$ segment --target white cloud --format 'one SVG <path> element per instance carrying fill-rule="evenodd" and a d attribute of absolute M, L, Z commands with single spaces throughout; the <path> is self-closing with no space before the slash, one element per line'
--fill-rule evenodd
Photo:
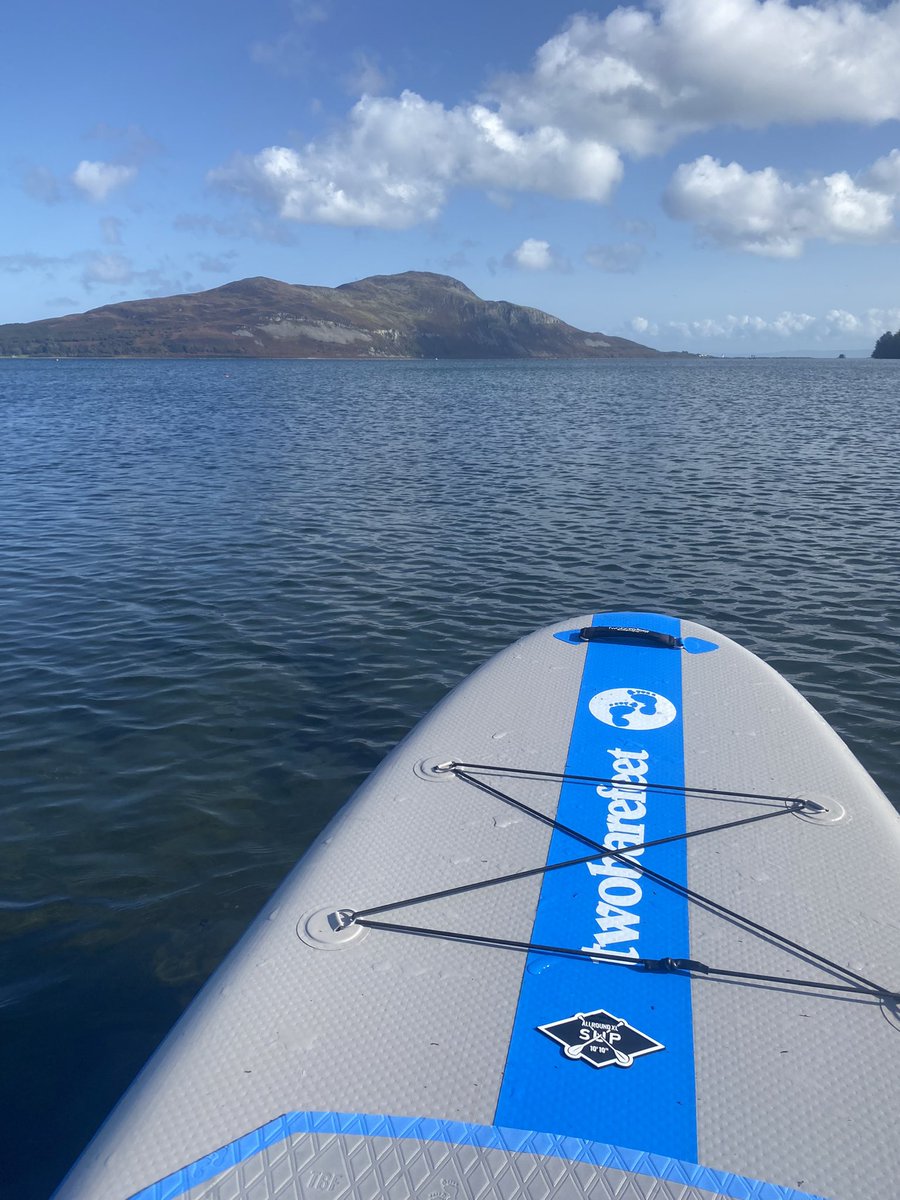
<path fill-rule="evenodd" d="M 374 96 L 385 84 L 377 65 L 359 54 L 357 83 L 367 92 L 332 133 L 299 149 L 272 145 L 211 172 L 211 180 L 263 202 L 290 220 L 399 229 L 436 217 L 454 187 L 474 187 L 492 195 L 526 192 L 594 203 L 606 202 L 622 175 L 621 153 L 636 156 L 664 151 L 683 136 L 725 124 L 758 129 L 776 123 L 847 121 L 871 124 L 900 117 L 900 0 L 876 6 L 865 0 L 646 0 L 617 7 L 609 15 L 578 14 L 538 49 L 530 70 L 497 78 L 479 101 L 450 108 L 409 91 L 391 98 Z M 794 255 L 805 236 L 864 236 L 887 210 L 869 195 L 880 191 L 877 181 L 856 184 L 840 173 L 823 179 L 792 206 L 795 218 L 808 200 L 817 211 L 781 237 L 765 224 L 755 237 L 755 216 L 748 212 L 748 229 L 732 240 L 760 253 Z M 330 11 L 323 4 L 295 1 L 293 30 L 275 43 L 257 44 L 255 58 L 276 63 Z M 758 202 L 783 210 L 785 184 L 764 177 L 752 180 Z M 882 173 L 889 177 L 897 164 L 885 163 Z M 765 200 L 765 190 L 783 193 Z"/>
<path fill-rule="evenodd" d="M 647 10 L 633 5 L 618 7 L 604 19 L 587 13 L 574 16 L 563 30 L 539 48 L 531 73 L 506 76 L 492 89 L 504 117 L 514 123 L 540 121 L 556 125 L 573 135 L 596 138 L 638 155 L 658 151 L 688 133 L 727 123 L 756 129 L 777 122 L 859 121 L 868 124 L 900 117 L 900 2 L 894 0 L 877 10 L 864 0 L 829 0 L 795 5 L 783 0 L 658 0 Z"/>
<path fill-rule="evenodd" d="M 840 339 L 853 338 L 856 345 L 878 336 L 887 329 L 900 328 L 900 308 L 870 308 L 859 314 L 835 307 L 818 316 L 803 312 L 784 311 L 774 317 L 746 314 L 731 314 L 714 318 L 702 318 L 684 321 L 653 322 L 642 316 L 634 317 L 626 324 L 632 333 L 667 336 L 676 334 L 689 341 L 703 341 L 716 340 L 759 344 L 781 342 L 788 348 L 792 342 L 810 346 L 835 342 Z"/>
<path fill-rule="evenodd" d="M 659 328 L 657 324 L 649 320 L 643 316 L 635 316 L 626 324 L 629 331 L 638 335 L 648 335 L 653 336 L 657 334 Z"/>
<path fill-rule="evenodd" d="M 504 265 L 529 270 L 540 271 L 558 268 L 562 265 L 562 261 L 551 248 L 547 241 L 531 238 L 527 238 L 514 250 L 507 255 L 504 260 Z"/>
<path fill-rule="evenodd" d="M 799 256 L 807 239 L 818 238 L 833 242 L 878 242 L 895 236 L 894 211 L 897 194 L 854 181 L 845 171 L 793 184 L 784 180 L 772 166 L 751 172 L 735 162 L 725 165 L 708 155 L 678 167 L 665 194 L 664 204 L 671 217 L 695 223 L 703 235 L 718 243 L 762 255 L 787 258 Z M 887 186 L 896 163 L 888 156 L 873 167 Z"/>
<path fill-rule="evenodd" d="M 102 202 L 114 190 L 132 181 L 137 175 L 137 167 L 113 164 L 97 161 L 82 160 L 72 174 L 71 179 L 73 184 L 93 201 Z"/>
<path fill-rule="evenodd" d="M 571 138 L 561 130 L 545 124 L 519 133 L 484 105 L 467 105 L 449 109 L 407 90 L 398 98 L 363 97 L 351 110 L 346 127 L 322 143 L 310 143 L 301 150 L 272 146 L 251 157 L 237 156 L 231 164 L 210 173 L 210 181 L 269 203 L 285 218 L 307 222 L 400 229 L 438 216 L 453 185 L 535 192 L 563 198 L 605 202 L 621 176 L 622 165 L 615 150 L 591 139 Z"/>
<path fill-rule="evenodd" d="M 825 314 L 824 321 L 826 327 L 835 333 L 844 334 L 852 334 L 866 332 L 866 321 L 845 310 L 839 309 L 832 309 Z"/>

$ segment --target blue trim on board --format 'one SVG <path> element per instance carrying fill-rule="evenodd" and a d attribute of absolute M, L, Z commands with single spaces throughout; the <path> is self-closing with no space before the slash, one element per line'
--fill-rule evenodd
<path fill-rule="evenodd" d="M 176 1200 L 190 1190 L 290 1137 L 305 1134 L 361 1136 L 433 1142 L 537 1155 L 546 1158 L 566 1160 L 634 1173 L 705 1190 L 730 1200 L 825 1200 L 821 1197 L 663 1156 L 567 1136 L 423 1118 L 405 1118 L 371 1114 L 294 1112 L 279 1117 L 133 1195 L 129 1200 Z"/>
<path fill-rule="evenodd" d="M 697 1161 L 697 1140 L 691 983 L 689 977 L 648 973 L 645 969 L 530 953 L 526 964 L 494 1121 L 504 1127 L 540 1129 L 622 1145 L 644 1147 L 681 1160 Z M 556 820 L 626 855 L 630 845 L 685 833 L 685 803 L 682 793 L 653 792 L 653 782 L 680 785 L 685 781 L 682 718 L 681 654 L 655 645 L 587 642 L 565 773 L 619 780 L 602 786 L 567 781 L 561 788 Z M 609 856 L 544 876 L 531 941 L 644 958 L 690 957 L 687 899 Z M 539 1027 L 602 1009 L 665 1048 L 636 1057 L 626 1068 L 609 1061 L 593 1066 L 588 1054 L 573 1059 Z M 687 884 L 687 843 L 679 841 L 640 852 L 634 859 L 678 883 Z M 656 614 L 626 612 L 595 615 L 593 625 L 637 626 L 679 638 L 680 621 Z M 555 862 L 585 854 L 585 844 L 555 829 L 546 861 Z"/>

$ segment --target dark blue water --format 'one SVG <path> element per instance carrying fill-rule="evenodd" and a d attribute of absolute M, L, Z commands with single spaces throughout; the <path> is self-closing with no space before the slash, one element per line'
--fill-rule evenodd
<path fill-rule="evenodd" d="M 0 919 L 5 1185 L 17 1200 L 44 1200 L 154 1046 L 322 825 L 393 743 L 460 678 L 492 652 L 541 623 L 601 608 L 657 608 L 710 623 L 765 656 L 819 707 L 895 801 L 900 797 L 900 597 L 900 371 L 892 361 L 680 361 L 611 363 L 0 362 L 0 576 L 3 646 L 0 662 Z"/>

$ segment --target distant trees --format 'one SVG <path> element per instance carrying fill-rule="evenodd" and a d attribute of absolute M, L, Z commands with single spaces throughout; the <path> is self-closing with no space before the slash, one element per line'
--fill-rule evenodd
<path fill-rule="evenodd" d="M 871 357 L 876 358 L 900 358 L 900 330 L 896 333 L 885 332 L 877 341 Z"/>

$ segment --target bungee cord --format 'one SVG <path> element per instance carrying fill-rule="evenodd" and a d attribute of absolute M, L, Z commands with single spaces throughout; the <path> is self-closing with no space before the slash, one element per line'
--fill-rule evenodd
<path fill-rule="evenodd" d="M 899 994 L 717 901 L 646 866 L 634 856 L 638 851 L 749 825 L 790 814 L 822 812 L 824 806 L 804 798 L 670 784 L 630 785 L 636 794 L 651 791 L 690 797 L 775 804 L 780 806 L 760 814 L 643 842 L 626 852 L 610 848 L 486 782 L 477 773 L 569 783 L 622 785 L 619 781 L 584 775 L 450 761 L 437 769 L 509 805 L 524 814 L 592 849 L 590 854 L 340 914 L 344 924 L 510 950 L 576 958 L 659 973 L 722 978 L 869 997 L 895 1005 L 900 1003 Z M 591 949 L 572 948 L 379 920 L 382 914 L 592 862 L 607 856 L 690 901 L 794 953 L 846 982 L 840 983 L 785 977 L 711 966 L 690 958 L 637 958 Z"/>

